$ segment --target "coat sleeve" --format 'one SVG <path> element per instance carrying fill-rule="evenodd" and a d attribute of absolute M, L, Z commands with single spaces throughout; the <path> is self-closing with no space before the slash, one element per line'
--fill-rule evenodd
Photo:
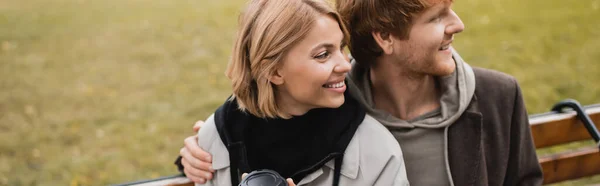
<path fill-rule="evenodd" d="M 214 119 L 214 114 L 208 118 L 198 132 L 198 145 L 207 152 L 211 154 L 213 158 L 212 165 L 215 170 L 213 174 L 213 179 L 209 180 L 204 184 L 194 184 L 197 186 L 231 186 L 229 167 L 229 155 L 226 147 L 220 138 Z"/>
<path fill-rule="evenodd" d="M 521 90 L 517 82 L 513 79 L 515 87 L 515 97 L 513 111 L 511 121 L 510 150 L 507 170 L 504 185 L 517 185 L 521 186 L 538 185 L 542 185 L 543 179 L 542 170 L 537 157 L 535 148 L 532 137 L 527 113 L 522 96 Z"/>

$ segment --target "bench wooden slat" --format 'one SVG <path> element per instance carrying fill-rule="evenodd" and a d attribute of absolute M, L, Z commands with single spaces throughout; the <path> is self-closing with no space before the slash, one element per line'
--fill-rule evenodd
<path fill-rule="evenodd" d="M 591 140 L 591 137 L 582 123 L 576 116 L 575 112 L 568 112 L 559 114 L 558 113 L 550 114 L 552 113 L 535 115 L 529 118 L 531 130 L 536 148 L 540 148 L 571 142 L 585 140 Z M 594 122 L 597 128 L 600 128 L 600 105 L 593 105 L 591 106 L 585 107 L 587 113 Z"/>
<path fill-rule="evenodd" d="M 554 183 L 562 181 L 600 174 L 600 152 L 598 148 L 594 147 L 588 147 L 583 149 L 557 154 L 547 156 L 539 158 L 540 164 L 541 164 L 544 176 L 544 184 Z"/>

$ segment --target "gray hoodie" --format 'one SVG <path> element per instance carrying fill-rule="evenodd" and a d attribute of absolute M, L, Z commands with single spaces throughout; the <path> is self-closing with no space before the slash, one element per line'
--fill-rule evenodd
<path fill-rule="evenodd" d="M 472 68 L 453 50 L 453 57 L 456 63 L 456 70 L 450 75 L 437 78 L 441 87 L 442 95 L 440 102 L 441 108 L 420 116 L 412 120 L 408 121 L 397 118 L 383 110 L 379 110 L 374 108 L 371 91 L 371 83 L 369 77 L 369 68 L 359 67 L 362 65 L 353 65 L 353 69 L 350 75 L 350 90 L 354 97 L 367 107 L 367 112 L 390 130 L 399 143 L 402 149 L 406 166 L 408 178 L 412 185 L 453 185 L 448 163 L 447 148 L 447 128 L 456 121 L 467 108 L 474 94 L 475 86 L 475 79 Z"/>

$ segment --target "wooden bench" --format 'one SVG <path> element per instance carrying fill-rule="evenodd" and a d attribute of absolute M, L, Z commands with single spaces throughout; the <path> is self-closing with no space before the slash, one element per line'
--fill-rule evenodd
<path fill-rule="evenodd" d="M 594 139 L 580 118 L 584 115 L 578 116 L 577 112 L 573 110 L 564 110 L 563 107 L 569 107 L 580 105 L 574 101 L 564 101 L 559 103 L 554 107 L 552 112 L 533 115 L 529 117 L 533 138 L 537 149 L 550 147 L 567 143 L 582 141 L 593 141 Z M 596 133 L 595 145 L 573 149 L 566 150 L 562 152 L 539 156 L 539 161 L 542 167 L 544 176 L 544 184 L 547 184 L 576 179 L 600 174 L 600 155 L 598 139 Z M 158 185 L 181 186 L 195 186 L 188 179 L 180 175 L 166 177 L 123 184 L 121 185 L 130 185 L 143 186 Z M 591 123 L 595 123 L 595 127 L 590 129 L 592 131 L 596 128 L 600 128 L 600 104 L 583 107 L 582 112 L 590 118 Z"/>
<path fill-rule="evenodd" d="M 542 166 L 544 177 L 544 184 L 554 183 L 569 180 L 600 174 L 600 155 L 597 130 L 594 129 L 600 127 L 600 104 L 586 106 L 581 113 L 585 113 L 592 122 L 590 124 L 596 123 L 591 134 L 588 130 L 576 112 L 572 111 L 560 112 L 560 104 L 567 105 L 579 104 L 571 100 L 571 102 L 561 102 L 554 108 L 552 112 L 530 116 L 529 120 L 535 145 L 537 149 L 579 141 L 594 141 L 595 145 L 581 148 L 547 155 L 539 155 L 539 161 Z"/>

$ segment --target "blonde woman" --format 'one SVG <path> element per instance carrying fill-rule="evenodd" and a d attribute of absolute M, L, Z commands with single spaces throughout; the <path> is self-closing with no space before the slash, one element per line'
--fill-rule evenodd
<path fill-rule="evenodd" d="M 323 0 L 252 0 L 240 18 L 240 27 L 226 74 L 232 80 L 233 95 L 212 115 L 208 118 L 198 133 L 198 145 L 212 155 L 213 178 L 203 184 L 208 185 L 238 185 L 240 173 L 263 169 L 274 170 L 289 180 L 289 185 L 342 185 L 346 186 L 385 185 L 408 185 L 402 154 L 398 143 L 385 127 L 365 113 L 365 109 L 354 99 L 347 94 L 345 78 L 351 67 L 343 51 L 348 34 L 338 14 Z M 183 166 L 190 167 L 189 162 L 183 161 Z"/>

